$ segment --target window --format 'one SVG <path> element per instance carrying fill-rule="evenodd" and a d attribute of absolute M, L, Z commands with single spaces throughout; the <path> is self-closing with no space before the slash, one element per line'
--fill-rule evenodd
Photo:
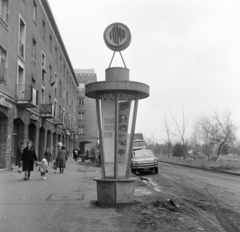
<path fill-rule="evenodd" d="M 84 98 L 79 98 L 78 101 L 78 105 L 80 106 L 84 106 Z"/>
<path fill-rule="evenodd" d="M 19 33 L 19 56 L 24 59 L 25 57 L 25 41 L 26 37 L 25 39 L 26 35 L 26 25 L 22 18 L 20 17 Z"/>
<path fill-rule="evenodd" d="M 62 119 L 64 123 L 65 121 L 65 109 L 63 107 Z"/>
<path fill-rule="evenodd" d="M 60 55 L 60 57 L 59 68 L 61 72 L 62 59 Z"/>
<path fill-rule="evenodd" d="M 6 80 L 6 60 L 7 54 L 5 50 L 0 46 L 0 83 Z"/>
<path fill-rule="evenodd" d="M 52 52 L 52 36 L 50 34 L 49 39 L 49 48 L 51 54 Z"/>
<path fill-rule="evenodd" d="M 57 65 L 57 56 L 58 50 L 57 52 L 57 47 L 55 47 L 55 61 Z"/>
<path fill-rule="evenodd" d="M 68 124 L 68 113 L 66 113 L 64 118 L 65 120 L 65 122 L 63 123 Z"/>
<path fill-rule="evenodd" d="M 61 92 L 62 86 L 61 82 L 60 80 L 59 89 L 59 97 L 61 97 L 61 94 L 62 90 Z"/>
<path fill-rule="evenodd" d="M 52 78 L 52 67 L 53 66 L 49 65 L 49 80 L 51 87 L 53 83 L 54 84 L 52 81 L 53 81 Z"/>
<path fill-rule="evenodd" d="M 18 68 L 18 84 L 24 84 L 25 82 L 25 75 L 24 68 L 23 67 L 19 65 Z"/>
<path fill-rule="evenodd" d="M 55 72 L 55 82 L 54 80 L 55 88 L 55 96 L 57 96 L 57 74 Z"/>
<path fill-rule="evenodd" d="M 63 76 L 65 79 L 65 63 L 63 66 Z"/>
<path fill-rule="evenodd" d="M 32 41 L 32 57 L 35 62 L 36 60 L 36 42 L 34 38 Z"/>
<path fill-rule="evenodd" d="M 57 114 L 56 110 L 57 112 L 57 102 L 55 100 L 54 105 L 54 116 L 55 118 Z"/>
<path fill-rule="evenodd" d="M 32 84 L 33 88 L 35 88 L 36 82 L 35 78 L 33 76 L 32 79 Z"/>
<path fill-rule="evenodd" d="M 36 24 L 37 12 L 37 5 L 35 1 L 33 1 L 33 20 Z"/>
<path fill-rule="evenodd" d="M 84 134 L 84 126 L 79 126 L 79 134 Z"/>
<path fill-rule="evenodd" d="M 59 109 L 58 113 L 60 116 L 61 112 L 61 106 L 59 104 Z"/>
<path fill-rule="evenodd" d="M 83 83 L 79 83 L 79 91 L 82 92 L 83 92 L 85 88 L 85 84 Z"/>
<path fill-rule="evenodd" d="M 65 86 L 63 86 L 63 105 L 65 105 L 65 98 L 66 90 Z"/>
<path fill-rule="evenodd" d="M 8 22 L 8 12 L 9 0 L 0 0 L 0 19 L 7 24 Z"/>
<path fill-rule="evenodd" d="M 42 37 L 45 41 L 45 39 L 46 25 L 44 20 L 42 20 Z"/>
<path fill-rule="evenodd" d="M 41 101 L 43 104 L 45 101 L 45 92 L 44 88 L 42 88 L 42 92 Z"/>
<path fill-rule="evenodd" d="M 84 112 L 79 112 L 78 117 L 79 121 L 80 120 L 84 119 Z"/>
<path fill-rule="evenodd" d="M 45 82 L 46 66 L 46 57 L 44 53 L 42 53 L 42 82 Z"/>

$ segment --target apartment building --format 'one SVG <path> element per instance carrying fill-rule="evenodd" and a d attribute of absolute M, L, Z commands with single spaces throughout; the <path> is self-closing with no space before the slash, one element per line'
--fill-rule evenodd
<path fill-rule="evenodd" d="M 25 146 L 28 140 L 32 141 L 39 160 L 42 158 L 47 147 L 49 147 L 55 158 L 57 150 L 57 143 L 61 141 L 66 146 L 68 150 L 72 150 L 76 145 L 77 123 L 77 113 L 76 109 L 78 94 L 78 83 L 70 60 L 47 0 L 1 0 L 0 3 L 0 168 L 6 168 L 11 169 L 16 163 L 16 156 L 19 143 L 23 142 Z"/>
<path fill-rule="evenodd" d="M 77 121 L 78 133 L 77 146 L 81 151 L 82 152 L 86 152 L 84 151 L 89 150 L 96 144 L 98 140 L 98 133 L 97 120 L 96 107 L 95 100 L 87 97 L 85 95 L 85 88 L 86 84 L 97 81 L 97 76 L 93 69 L 75 69 L 75 74 L 77 78 L 79 84 L 78 91 L 77 114 Z"/>

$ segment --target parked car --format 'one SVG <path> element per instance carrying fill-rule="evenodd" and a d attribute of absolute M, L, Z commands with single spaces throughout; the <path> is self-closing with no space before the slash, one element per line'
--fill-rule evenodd
<path fill-rule="evenodd" d="M 154 171 L 157 175 L 158 171 L 158 161 L 154 154 L 153 154 L 152 150 L 142 149 L 143 150 L 139 150 L 133 151 L 133 156 L 131 162 L 131 170 L 135 175 L 137 170 L 139 172 L 147 170 Z"/>

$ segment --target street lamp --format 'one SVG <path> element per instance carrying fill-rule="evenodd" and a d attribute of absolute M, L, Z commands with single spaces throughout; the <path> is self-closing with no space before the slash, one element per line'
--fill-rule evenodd
<path fill-rule="evenodd" d="M 97 189 L 98 203 L 106 203 L 110 204 L 127 203 L 133 202 L 134 192 L 134 181 L 137 179 L 129 177 L 130 169 L 130 163 L 132 155 L 132 149 L 136 120 L 138 104 L 139 99 L 143 99 L 149 97 L 149 86 L 142 83 L 129 81 L 129 69 L 127 69 L 120 51 L 126 49 L 130 43 L 131 39 L 131 35 L 129 30 L 124 24 L 118 23 L 114 23 L 107 27 L 104 33 L 104 39 L 106 44 L 114 53 L 110 65 L 105 71 L 105 81 L 96 82 L 86 85 L 85 96 L 96 99 L 97 113 L 101 151 L 102 177 L 93 179 L 97 182 Z M 116 51 L 120 53 L 125 68 L 119 67 L 110 67 Z"/>

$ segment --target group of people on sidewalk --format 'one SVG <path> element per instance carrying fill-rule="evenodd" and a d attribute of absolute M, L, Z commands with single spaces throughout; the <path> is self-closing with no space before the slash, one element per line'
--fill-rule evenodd
<path fill-rule="evenodd" d="M 48 171 L 48 166 L 53 157 L 51 153 L 49 147 L 44 154 L 44 158 L 39 162 L 37 158 L 37 156 L 33 147 L 32 141 L 28 141 L 26 146 L 24 149 L 24 145 L 25 144 L 21 143 L 20 144 L 17 155 L 17 164 L 19 168 L 19 172 L 24 172 L 24 178 L 22 178 L 26 181 L 30 179 L 30 175 L 34 168 L 34 163 L 36 163 L 36 166 L 39 166 L 39 171 L 41 174 L 42 179 L 46 179 L 46 174 Z M 58 167 L 61 173 L 63 173 L 65 168 L 66 168 L 66 162 L 68 158 L 69 154 L 64 145 L 60 142 L 58 144 L 58 151 L 57 156 L 54 162 L 55 169 L 56 171 Z"/>

